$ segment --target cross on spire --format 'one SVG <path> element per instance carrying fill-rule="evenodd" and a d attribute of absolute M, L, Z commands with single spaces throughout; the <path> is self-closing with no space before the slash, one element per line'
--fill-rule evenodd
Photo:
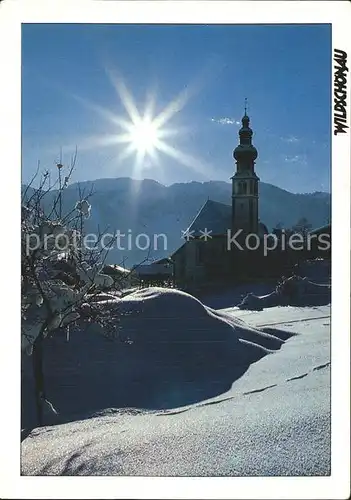
<path fill-rule="evenodd" d="M 245 97 L 244 105 L 244 109 L 245 113 L 244 113 L 246 116 L 247 112 L 247 98 Z"/>

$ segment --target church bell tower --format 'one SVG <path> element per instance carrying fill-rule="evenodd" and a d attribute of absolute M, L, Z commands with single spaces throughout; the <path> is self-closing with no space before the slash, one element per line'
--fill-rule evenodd
<path fill-rule="evenodd" d="M 242 120 L 242 126 L 239 132 L 240 144 L 233 150 L 233 156 L 236 161 L 236 171 L 232 178 L 232 231 L 235 232 L 241 228 L 245 234 L 251 233 L 258 234 L 258 187 L 259 179 L 255 172 L 255 161 L 258 155 L 257 150 L 252 144 L 253 131 L 249 126 L 250 120 L 247 114 L 247 103 L 245 98 L 245 111 Z"/>

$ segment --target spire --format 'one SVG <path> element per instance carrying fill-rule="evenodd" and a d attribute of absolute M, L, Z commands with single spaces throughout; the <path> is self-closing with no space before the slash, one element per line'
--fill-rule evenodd
<path fill-rule="evenodd" d="M 248 128 L 250 120 L 247 114 L 247 110 L 248 106 L 247 102 L 247 98 L 245 96 L 244 107 L 244 115 L 242 119 L 242 124 L 243 128 Z"/>
<path fill-rule="evenodd" d="M 244 105 L 244 115 L 242 118 L 242 128 L 239 130 L 240 144 L 251 144 L 251 140 L 253 133 L 249 125 L 250 123 L 250 119 L 248 115 L 247 116 L 247 111 L 248 107 L 247 98 L 245 96 Z"/>

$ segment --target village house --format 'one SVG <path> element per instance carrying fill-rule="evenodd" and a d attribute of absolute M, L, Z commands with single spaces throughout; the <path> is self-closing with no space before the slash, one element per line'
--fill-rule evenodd
<path fill-rule="evenodd" d="M 139 283 L 146 285 L 147 284 L 152 284 L 156 285 L 166 282 L 172 281 L 173 277 L 173 264 L 170 258 L 166 257 L 155 261 L 151 263 L 138 265 L 133 272 L 139 278 Z"/>

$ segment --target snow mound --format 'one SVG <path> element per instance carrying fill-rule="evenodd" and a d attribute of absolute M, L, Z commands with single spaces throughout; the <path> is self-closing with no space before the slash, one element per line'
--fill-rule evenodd
<path fill-rule="evenodd" d="M 260 296 L 250 293 L 244 297 L 242 301 L 238 305 L 239 309 L 256 310 L 260 311 L 268 307 L 292 305 L 293 306 L 307 307 L 315 305 L 324 305 L 330 303 L 331 286 L 326 284 L 318 284 L 308 280 L 306 277 L 292 276 L 287 279 L 283 279 L 272 293 L 266 295 Z"/>
<path fill-rule="evenodd" d="M 281 348 L 281 339 L 268 335 L 261 330 L 252 327 L 246 324 L 240 319 L 212 309 L 204 305 L 201 301 L 189 294 L 179 290 L 156 287 L 151 287 L 135 291 L 120 299 L 112 301 L 100 301 L 97 305 L 102 308 L 106 306 L 119 321 L 119 328 L 122 339 L 137 343 L 167 343 L 171 342 L 178 343 L 206 343 L 225 342 L 232 347 L 239 347 L 238 342 L 243 341 L 255 342 L 263 350 Z"/>
<path fill-rule="evenodd" d="M 326 259 L 316 259 L 312 260 L 308 260 L 304 262 L 297 266 L 297 270 L 296 274 L 306 277 L 311 281 L 317 283 L 330 283 L 331 271 L 331 264 L 330 260 Z"/>
<path fill-rule="evenodd" d="M 228 391 L 234 381 L 243 375 L 252 363 L 280 349 L 290 334 L 278 330 L 268 333 L 261 329 L 250 326 L 231 314 L 206 307 L 196 298 L 184 292 L 172 289 L 152 287 L 130 293 L 122 298 L 110 298 L 97 301 L 95 305 L 104 314 L 109 313 L 111 323 L 115 328 L 115 339 L 107 339 L 99 326 L 93 323 L 87 328 L 72 332 L 68 343 L 61 334 L 47 339 L 45 357 L 46 395 L 58 410 L 61 423 L 88 417 L 94 412 L 124 408 L 159 409 L 179 407 L 201 401 Z M 26 381 L 23 385 L 23 399 L 33 392 Z M 26 412 L 24 408 L 22 426 L 26 426 Z M 31 404 L 28 397 L 27 404 Z"/>

